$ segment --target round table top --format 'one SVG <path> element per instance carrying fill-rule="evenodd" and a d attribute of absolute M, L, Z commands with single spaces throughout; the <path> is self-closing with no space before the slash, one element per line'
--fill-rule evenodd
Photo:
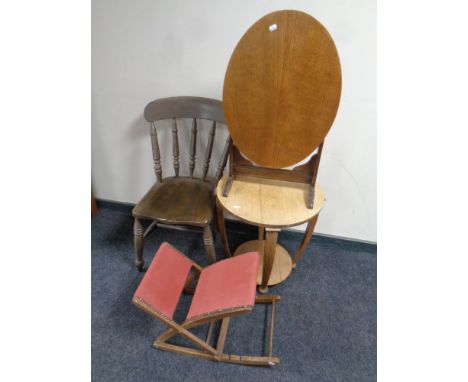
<path fill-rule="evenodd" d="M 309 220 L 320 212 L 325 200 L 322 188 L 316 182 L 314 205 L 313 209 L 308 209 L 306 204 L 309 190 L 308 184 L 258 178 L 257 177 L 235 176 L 228 197 L 223 197 L 223 188 L 228 176 L 224 176 L 219 182 L 216 189 L 216 197 L 224 208 L 231 214 L 248 223 L 271 228 L 278 228 L 299 225 Z"/>
<path fill-rule="evenodd" d="M 223 97 L 223 106 L 226 123 L 234 144 L 248 159 L 261 166 L 272 168 L 282 168 L 294 165 L 304 159 L 322 143 L 336 116 L 341 93 L 341 68 L 337 51 L 331 36 L 324 26 L 313 17 L 305 13 L 292 10 L 284 10 L 268 14 L 251 26 L 238 43 L 230 59 L 224 80 Z"/>

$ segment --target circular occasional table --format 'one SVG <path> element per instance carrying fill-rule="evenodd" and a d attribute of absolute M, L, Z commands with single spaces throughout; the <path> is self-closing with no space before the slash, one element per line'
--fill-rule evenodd
<path fill-rule="evenodd" d="M 232 185 L 231 191 L 227 197 L 223 196 L 223 190 L 227 177 L 225 176 L 219 182 L 216 189 L 216 201 L 218 226 L 227 255 L 231 255 L 227 239 L 224 220 L 224 210 L 237 217 L 242 221 L 259 227 L 259 239 L 243 243 L 235 251 L 233 256 L 251 251 L 260 251 L 262 258 L 257 279 L 260 292 L 266 293 L 269 286 L 277 284 L 285 280 L 289 275 L 302 255 L 312 236 L 319 214 L 324 202 L 324 196 L 321 188 L 317 183 L 314 202 L 312 210 L 306 207 L 306 202 L 308 195 L 308 184 L 243 176 L 236 176 L 236 180 Z M 306 222 L 308 224 L 301 244 L 292 258 L 284 247 L 277 244 L 278 234 L 282 228 L 299 225 Z"/>

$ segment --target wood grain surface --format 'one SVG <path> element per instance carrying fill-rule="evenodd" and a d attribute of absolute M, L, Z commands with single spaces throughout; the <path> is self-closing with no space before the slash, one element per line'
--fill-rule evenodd
<path fill-rule="evenodd" d="M 259 165 L 272 168 L 283 168 L 298 163 L 318 147 L 331 127 L 337 112 L 341 91 L 341 72 L 338 54 L 332 38 L 324 26 L 311 16 L 299 11 L 286 10 L 271 13 L 258 20 L 243 36 L 236 47 L 230 59 L 224 81 L 223 104 L 225 119 L 230 133 L 236 146 L 249 159 Z"/>
<path fill-rule="evenodd" d="M 223 188 L 227 178 L 225 175 L 219 182 L 216 189 L 216 195 L 219 202 L 227 211 L 245 222 L 255 225 L 260 225 L 264 227 L 277 228 L 299 225 L 309 220 L 319 213 L 324 203 L 324 195 L 322 189 L 317 182 L 316 187 L 313 209 L 306 208 L 306 203 L 308 195 L 308 185 L 299 183 L 242 176 L 236 176 L 232 184 L 232 189 L 227 197 L 223 197 Z"/>
<path fill-rule="evenodd" d="M 282 282 L 288 278 L 292 270 L 292 260 L 287 250 L 282 246 L 276 243 L 276 250 L 275 250 L 273 266 L 271 272 L 267 285 L 270 286 L 278 284 Z M 234 253 L 234 256 L 257 250 L 261 255 L 261 260 L 257 276 L 257 284 L 261 285 L 263 272 L 264 250 L 265 240 L 251 240 L 244 243 L 238 247 Z"/>

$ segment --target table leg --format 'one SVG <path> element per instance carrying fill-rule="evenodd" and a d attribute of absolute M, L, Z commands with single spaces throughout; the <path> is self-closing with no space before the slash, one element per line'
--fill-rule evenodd
<path fill-rule="evenodd" d="M 263 226 L 259 226 L 258 229 L 258 240 L 264 240 L 265 232 L 265 228 Z"/>
<path fill-rule="evenodd" d="M 263 258 L 263 266 L 262 283 L 258 290 L 262 293 L 266 293 L 268 290 L 268 283 L 273 266 L 274 261 L 275 257 L 276 247 L 279 229 L 269 228 L 265 228 L 265 242 Z"/>
<path fill-rule="evenodd" d="M 218 229 L 220 233 L 221 238 L 224 249 L 225 257 L 231 257 L 232 255 L 229 246 L 226 233 L 223 207 L 217 198 L 216 199 L 216 207 L 217 223 Z"/>
<path fill-rule="evenodd" d="M 313 234 L 318 218 L 318 214 L 317 214 L 309 220 L 304 236 L 303 240 L 300 246 L 296 252 L 293 259 L 292 264 L 293 268 L 295 268 L 297 263 L 301 257 L 311 238 Z"/>

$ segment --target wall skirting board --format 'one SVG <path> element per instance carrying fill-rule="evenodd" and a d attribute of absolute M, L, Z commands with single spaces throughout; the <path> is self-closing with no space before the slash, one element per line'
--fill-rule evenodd
<path fill-rule="evenodd" d="M 361 248 L 366 251 L 377 253 L 377 243 L 363 240 L 336 236 L 332 235 L 318 233 L 314 233 L 312 241 L 315 239 L 324 242 L 335 243 L 341 245 L 346 245 L 355 247 L 357 249 Z M 136 204 L 99 199 L 96 199 L 97 204 L 99 209 L 107 209 L 121 212 L 122 213 L 131 215 L 132 210 Z M 254 235 L 258 234 L 258 228 L 232 219 L 226 219 L 226 229 L 230 232 L 244 234 L 250 234 Z M 302 240 L 304 233 L 293 228 L 287 228 L 282 230 L 282 234 L 291 235 L 291 239 L 297 236 L 297 240 Z M 163 226 L 167 228 L 178 229 L 181 228 L 170 226 Z"/>

